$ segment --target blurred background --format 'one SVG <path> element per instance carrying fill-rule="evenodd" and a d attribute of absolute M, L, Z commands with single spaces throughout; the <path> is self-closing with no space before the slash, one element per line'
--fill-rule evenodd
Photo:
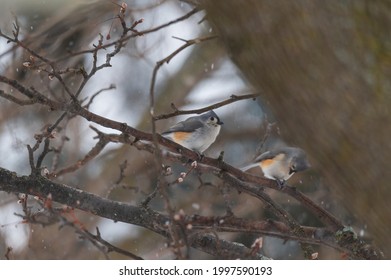
<path fill-rule="evenodd" d="M 274 145 L 296 145 L 307 151 L 313 168 L 305 173 L 295 175 L 290 182 L 355 230 L 359 236 L 378 246 L 388 259 L 391 250 L 388 234 L 391 228 L 390 185 L 391 173 L 390 115 L 391 29 L 390 18 L 391 6 L 388 1 L 375 0 L 335 1 L 261 1 L 196 1 L 205 9 L 183 21 L 149 34 L 129 40 L 122 52 L 113 58 L 111 67 L 98 72 L 89 82 L 81 94 L 81 99 L 89 97 L 103 88 L 116 87 L 98 95 L 90 107 L 90 111 L 147 131 L 151 130 L 149 110 L 149 88 L 155 63 L 174 51 L 184 43 L 174 37 L 189 39 L 216 34 L 220 38 L 187 48 L 159 70 L 157 82 L 155 114 L 171 112 L 171 103 L 182 109 L 195 109 L 226 99 L 233 94 L 260 92 L 258 100 L 239 101 L 215 110 L 225 124 L 216 142 L 205 153 L 216 158 L 223 150 L 226 162 L 239 167 Z M 108 1 L 9 1 L 2 3 L 0 26 L 3 33 L 12 35 L 12 24 L 17 16 L 21 36 L 29 47 L 52 61 L 66 56 L 70 53 L 91 48 L 97 42 L 99 33 L 114 40 L 122 31 L 117 16 L 120 2 Z M 61 176 L 56 180 L 102 196 L 136 205 L 155 188 L 157 175 L 152 155 L 128 146 L 109 144 L 99 157 L 74 173 Z M 13 247 L 12 256 L 17 259 L 95 259 L 104 257 L 93 245 L 77 236 L 72 228 L 21 224 L 14 214 L 23 212 L 15 196 L 0 193 L 0 257 L 4 256 L 8 246 Z M 260 201 L 221 186 L 221 182 L 210 174 L 193 173 L 183 184 L 173 185 L 169 191 L 172 204 L 187 214 L 224 215 L 229 206 L 236 216 L 257 220 L 273 218 Z M 24 175 L 30 172 L 26 145 L 35 143 L 34 137 L 45 125 L 55 122 L 61 112 L 51 112 L 41 106 L 18 106 L 0 98 L 0 166 Z M 103 238 L 144 258 L 174 258 L 162 237 L 141 228 L 77 212 L 77 217 L 92 231 L 98 226 Z M 51 145 L 60 149 L 61 153 L 48 156 L 44 164 L 51 170 L 60 169 L 81 159 L 92 148 L 96 141 L 87 121 L 71 117 L 62 123 Z M 35 88 L 58 100 L 66 100 L 67 96 L 61 85 L 44 73 L 24 68 L 23 63 L 29 60 L 29 55 L 0 38 L 0 73 Z M 178 18 L 194 9 L 190 1 L 127 1 L 126 21 L 129 25 L 136 20 L 145 19 L 136 29 L 143 31 Z M 278 259 L 299 259 L 304 257 L 297 242 L 265 238 L 263 254 Z M 294 201 L 279 193 L 269 193 L 303 225 L 320 226 L 317 220 Z M 58 68 L 91 67 L 92 57 L 88 54 L 57 61 Z M 250 246 L 258 236 L 232 233 L 220 236 Z M 339 259 L 341 254 L 331 249 L 319 246 L 320 259 Z M 77 75 L 67 75 L 65 80 L 72 91 L 81 83 Z M 157 122 L 159 132 L 187 116 Z M 128 162 L 121 186 L 115 185 L 124 159 Z M 151 201 L 154 209 L 165 212 L 163 200 L 158 197 Z M 173 166 L 172 182 L 186 168 L 178 163 Z M 195 249 L 190 258 L 211 258 Z M 0 83 L 0 88 L 9 92 L 9 88 Z M 104 52 L 98 61 L 105 62 Z M 122 255 L 111 254 L 112 259 Z"/>

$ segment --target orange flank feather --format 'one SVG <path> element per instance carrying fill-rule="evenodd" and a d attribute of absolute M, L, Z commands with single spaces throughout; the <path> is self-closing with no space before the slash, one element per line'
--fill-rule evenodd
<path fill-rule="evenodd" d="M 264 168 L 270 166 L 274 161 L 274 159 L 265 159 L 267 160 L 263 160 L 260 164 L 262 168 Z"/>
<path fill-rule="evenodd" d="M 189 132 L 174 132 L 172 135 L 174 141 L 177 142 L 181 142 L 189 138 L 191 133 Z"/>
<path fill-rule="evenodd" d="M 282 153 L 279 154 L 273 158 L 262 160 L 260 164 L 261 166 L 261 168 L 266 168 L 273 164 L 276 161 L 281 161 L 284 159 L 285 155 Z"/>

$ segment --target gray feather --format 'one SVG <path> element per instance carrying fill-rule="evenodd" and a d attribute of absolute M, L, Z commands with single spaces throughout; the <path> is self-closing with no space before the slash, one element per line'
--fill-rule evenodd
<path fill-rule="evenodd" d="M 166 134 L 174 132 L 192 132 L 202 127 L 202 123 L 199 119 L 199 117 L 191 117 L 187 119 L 178 123 L 175 125 L 169 128 L 167 131 L 163 132 L 163 135 Z"/>
<path fill-rule="evenodd" d="M 214 117 L 218 120 L 218 124 L 223 124 L 213 110 L 198 116 L 194 116 L 187 119 L 178 123 L 171 127 L 166 131 L 162 133 L 162 135 L 174 132 L 192 132 L 202 127 L 203 126 L 203 122 L 207 121 L 210 117 Z"/>
<path fill-rule="evenodd" d="M 280 147 L 282 148 L 273 149 L 275 150 L 264 152 L 253 161 L 258 162 L 269 159 L 272 159 L 281 153 L 286 155 L 288 154 L 293 157 L 293 156 L 297 156 L 299 157 L 303 155 L 305 155 L 305 153 L 302 149 L 294 147 Z"/>

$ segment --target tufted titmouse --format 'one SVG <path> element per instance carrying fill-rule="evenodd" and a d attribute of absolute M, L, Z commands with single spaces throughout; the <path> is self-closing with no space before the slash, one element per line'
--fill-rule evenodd
<path fill-rule="evenodd" d="M 216 138 L 220 131 L 222 123 L 219 118 L 213 110 L 198 116 L 191 117 L 185 120 L 178 123 L 170 128 L 166 131 L 162 133 L 162 136 L 171 140 L 187 148 L 195 151 L 201 154 L 216 140 Z"/>
<path fill-rule="evenodd" d="M 294 147 L 283 147 L 274 150 L 268 151 L 262 154 L 255 159 L 253 163 L 249 165 L 242 168 L 242 171 L 246 171 L 256 166 L 260 167 L 265 177 L 271 179 L 276 180 L 281 188 L 287 180 L 295 173 L 308 169 L 310 166 L 305 153 L 302 149 Z"/>

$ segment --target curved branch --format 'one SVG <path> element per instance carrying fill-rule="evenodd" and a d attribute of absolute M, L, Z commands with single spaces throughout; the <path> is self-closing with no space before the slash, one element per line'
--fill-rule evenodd
<path fill-rule="evenodd" d="M 199 114 L 227 105 L 240 100 L 253 99 L 257 98 L 259 96 L 258 92 L 253 94 L 239 95 L 232 95 L 227 99 L 205 107 L 199 109 L 187 110 L 180 110 L 176 108 L 174 104 L 171 104 L 171 106 L 174 110 L 172 113 L 162 114 L 154 117 L 154 120 L 160 120 L 169 118 L 180 115 L 191 114 Z"/>
<path fill-rule="evenodd" d="M 24 193 L 50 199 L 57 202 L 103 217 L 122 222 L 138 225 L 153 231 L 165 237 L 169 237 L 167 224 L 172 222 L 170 218 L 155 211 L 142 207 L 138 207 L 123 203 L 109 200 L 87 192 L 62 184 L 57 183 L 38 175 L 34 176 L 18 176 L 14 173 L 0 167 L 0 190 L 3 191 L 17 193 Z M 330 244 L 328 238 L 319 243 L 339 249 L 339 247 L 349 250 L 350 254 L 355 258 L 376 259 L 381 258 L 381 254 L 370 246 L 359 239 L 353 237 L 349 234 L 339 234 L 337 232 L 333 234 L 337 241 Z M 255 232 L 277 237 L 281 237 L 286 230 L 279 224 L 274 223 L 273 226 L 280 229 L 281 234 L 276 234 L 272 232 L 266 232 L 262 230 L 262 226 L 258 223 L 248 223 L 243 220 L 231 218 L 227 220 L 226 224 L 222 223 L 217 229 L 221 231 L 233 231 L 240 232 L 243 226 L 247 227 Z M 213 241 L 211 236 L 207 237 L 208 242 L 204 242 L 206 237 L 201 234 L 198 238 L 192 239 L 191 246 L 202 249 L 203 251 L 210 252 L 211 248 L 207 247 L 205 244 L 212 242 L 215 246 L 223 244 L 227 245 L 226 249 L 233 246 L 240 251 L 242 250 L 242 245 L 225 241 L 220 241 L 216 237 Z M 315 230 L 301 227 L 302 231 L 304 235 L 296 231 L 291 232 L 290 237 L 303 243 L 309 244 L 318 243 L 307 234 L 312 231 L 315 235 Z M 210 221 L 199 219 L 184 218 L 192 225 L 201 228 L 210 225 Z M 268 228 L 264 224 L 263 228 Z M 256 258 L 261 257 L 257 254 Z M 218 250 L 214 253 L 218 254 Z"/>
<path fill-rule="evenodd" d="M 29 194 L 45 198 L 50 197 L 51 200 L 91 213 L 95 215 L 113 220 L 141 226 L 157 233 L 165 237 L 169 237 L 167 224 L 170 223 L 170 219 L 164 215 L 146 208 L 133 206 L 128 204 L 109 200 L 87 192 L 62 184 L 57 183 L 40 176 L 21 176 L 0 167 L 0 191 Z M 192 240 L 192 246 L 213 255 L 236 258 L 251 253 L 251 249 L 247 248 L 241 244 L 220 240 L 216 237 L 203 234 L 198 234 L 200 235 Z M 265 258 L 261 255 L 257 254 L 248 257 L 252 259 L 260 259 Z M 214 247 L 209 247 L 212 243 Z M 219 250 L 215 249 L 217 245 Z M 226 252 L 224 255 L 220 252 Z"/>
<path fill-rule="evenodd" d="M 189 18 L 193 15 L 200 11 L 197 7 L 191 10 L 191 11 L 184 15 L 176 19 L 150 29 L 145 30 L 141 31 L 137 31 L 133 29 L 127 29 L 133 32 L 133 34 L 121 37 L 121 38 L 112 42 L 105 44 L 102 45 L 101 48 L 106 49 L 120 43 L 121 44 L 125 43 L 132 38 L 138 37 L 141 36 L 158 31 L 176 23 L 180 22 Z M 72 56 L 81 55 L 88 53 L 93 53 L 95 49 L 89 49 L 87 50 L 83 50 L 78 52 L 74 52 L 70 55 L 61 58 L 55 61 L 57 62 L 65 60 Z"/>

